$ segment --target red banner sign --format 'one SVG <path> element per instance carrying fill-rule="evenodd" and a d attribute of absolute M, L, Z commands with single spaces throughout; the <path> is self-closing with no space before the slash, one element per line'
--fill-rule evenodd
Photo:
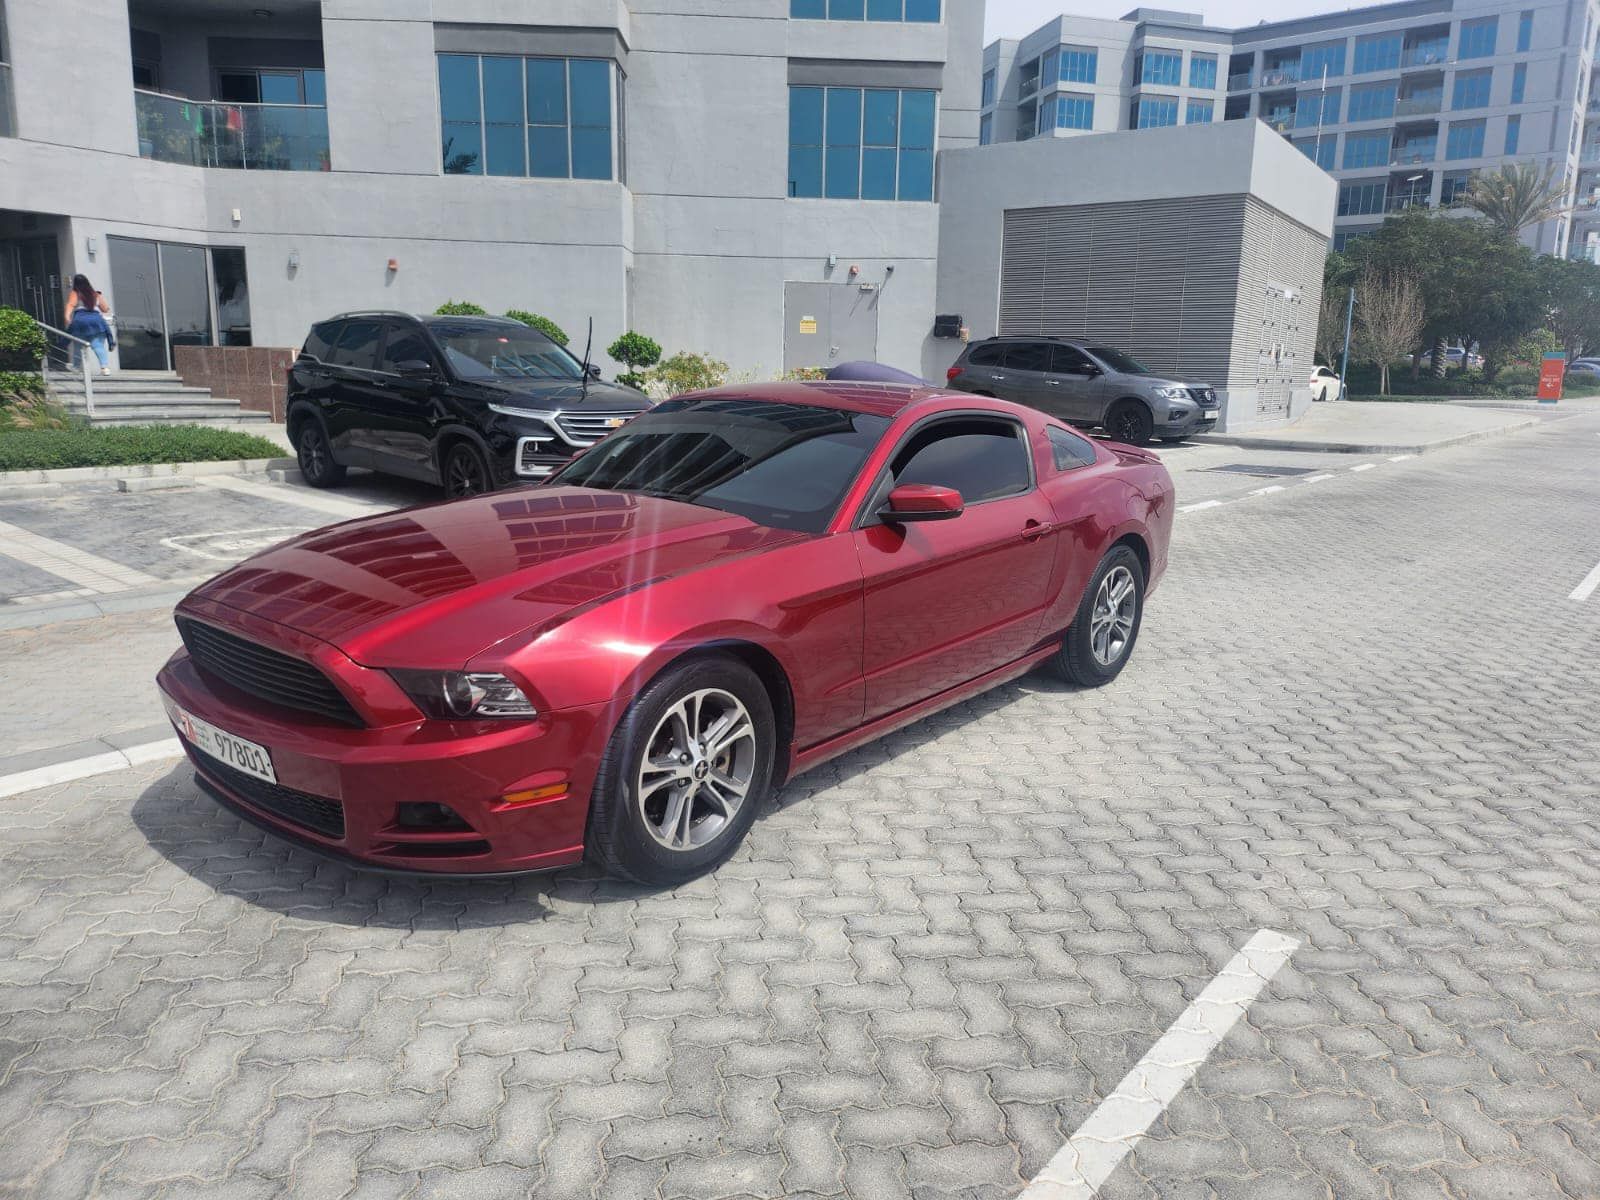
<path fill-rule="evenodd" d="M 1565 355 L 1558 353 L 1545 356 L 1542 361 L 1537 396 L 1540 402 L 1554 403 L 1561 398 L 1566 364 Z"/>

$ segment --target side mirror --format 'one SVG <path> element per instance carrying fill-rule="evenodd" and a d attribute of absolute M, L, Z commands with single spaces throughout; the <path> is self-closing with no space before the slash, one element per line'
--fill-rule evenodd
<path fill-rule="evenodd" d="M 601 370 L 599 366 L 595 364 L 590 364 L 587 369 L 588 378 L 595 380 L 602 380 L 602 375 Z"/>
<path fill-rule="evenodd" d="M 959 492 L 952 488 L 929 484 L 904 484 L 894 488 L 889 494 L 886 504 L 877 514 L 883 522 L 897 524 L 954 519 L 964 512 L 964 501 Z"/>
<path fill-rule="evenodd" d="M 410 379 L 430 379 L 436 376 L 435 368 L 429 362 L 422 360 L 405 360 L 396 364 L 396 371 L 400 376 Z"/>

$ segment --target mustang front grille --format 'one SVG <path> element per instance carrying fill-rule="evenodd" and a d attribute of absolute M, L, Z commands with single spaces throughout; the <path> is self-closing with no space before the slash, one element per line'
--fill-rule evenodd
<path fill-rule="evenodd" d="M 264 781 L 239 771 L 190 745 L 190 750 L 204 773 L 237 797 L 292 824 L 335 838 L 343 838 L 345 831 L 344 812 L 339 802 L 301 792 Z"/>
<path fill-rule="evenodd" d="M 312 713 L 334 721 L 358 727 L 365 724 L 350 703 L 320 669 L 310 663 L 195 620 L 180 618 L 177 622 L 180 634 L 195 664 L 202 673 L 246 693 L 282 707 Z"/>

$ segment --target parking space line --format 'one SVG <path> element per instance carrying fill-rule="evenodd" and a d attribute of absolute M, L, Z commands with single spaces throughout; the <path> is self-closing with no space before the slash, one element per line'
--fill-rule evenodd
<path fill-rule="evenodd" d="M 1182 506 L 1177 510 L 1181 513 L 1187 513 L 1221 506 L 1223 501 L 1213 499 Z"/>
<path fill-rule="evenodd" d="M 1568 600 L 1585 601 L 1600 585 L 1600 562 L 1595 566 L 1569 595 Z"/>
<path fill-rule="evenodd" d="M 1394 463 L 1406 461 L 1416 458 L 1416 454 L 1400 454 L 1389 458 L 1388 461 Z"/>
<path fill-rule="evenodd" d="M 0 553 L 6 556 L 98 593 L 115 592 L 160 582 L 156 578 L 114 562 L 88 553 L 68 544 L 44 537 L 5 522 L 0 522 Z"/>
<path fill-rule="evenodd" d="M 1245 1013 L 1248 1006 L 1301 945 L 1298 939 L 1270 930 L 1258 931 L 1196 998 L 1024 1190 L 1017 1200 L 1089 1200 Z"/>
<path fill-rule="evenodd" d="M 1371 462 L 1354 465 L 1348 469 L 1352 472 L 1359 472 L 1373 469 L 1377 464 Z"/>
<path fill-rule="evenodd" d="M 1307 484 L 1321 482 L 1336 477 L 1330 473 L 1323 473 L 1314 475 L 1304 478 L 1301 482 Z"/>
<path fill-rule="evenodd" d="M 170 738 L 14 773 L 0 777 L 0 798 L 121 770 L 146 763 L 182 756 L 183 750 L 177 738 Z"/>
<path fill-rule="evenodd" d="M 1284 491 L 1285 489 L 1283 485 L 1271 485 L 1258 489 L 1252 490 L 1248 494 L 1252 496 L 1262 496 Z"/>
<path fill-rule="evenodd" d="M 193 482 L 205 487 L 218 488 L 262 499 L 291 504 L 342 517 L 362 517 L 389 511 L 388 507 L 313 493 L 307 489 L 284 485 L 266 484 L 233 476 L 198 476 Z"/>

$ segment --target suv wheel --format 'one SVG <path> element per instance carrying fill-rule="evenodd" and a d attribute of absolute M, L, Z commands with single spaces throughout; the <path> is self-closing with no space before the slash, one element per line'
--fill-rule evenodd
<path fill-rule="evenodd" d="M 463 498 L 483 494 L 493 489 L 488 465 L 477 449 L 468 442 L 460 442 L 451 448 L 446 457 L 443 478 L 446 495 L 451 499 Z"/>
<path fill-rule="evenodd" d="M 1112 439 L 1136 446 L 1146 445 L 1152 437 L 1154 424 L 1151 412 L 1142 402 L 1130 399 L 1117 402 L 1108 413 L 1105 427 L 1107 433 Z"/>
<path fill-rule="evenodd" d="M 307 418 L 297 432 L 296 445 L 297 460 L 303 478 L 310 486 L 321 488 L 336 486 L 344 481 L 348 469 L 335 461 L 325 431 L 317 418 Z"/>

